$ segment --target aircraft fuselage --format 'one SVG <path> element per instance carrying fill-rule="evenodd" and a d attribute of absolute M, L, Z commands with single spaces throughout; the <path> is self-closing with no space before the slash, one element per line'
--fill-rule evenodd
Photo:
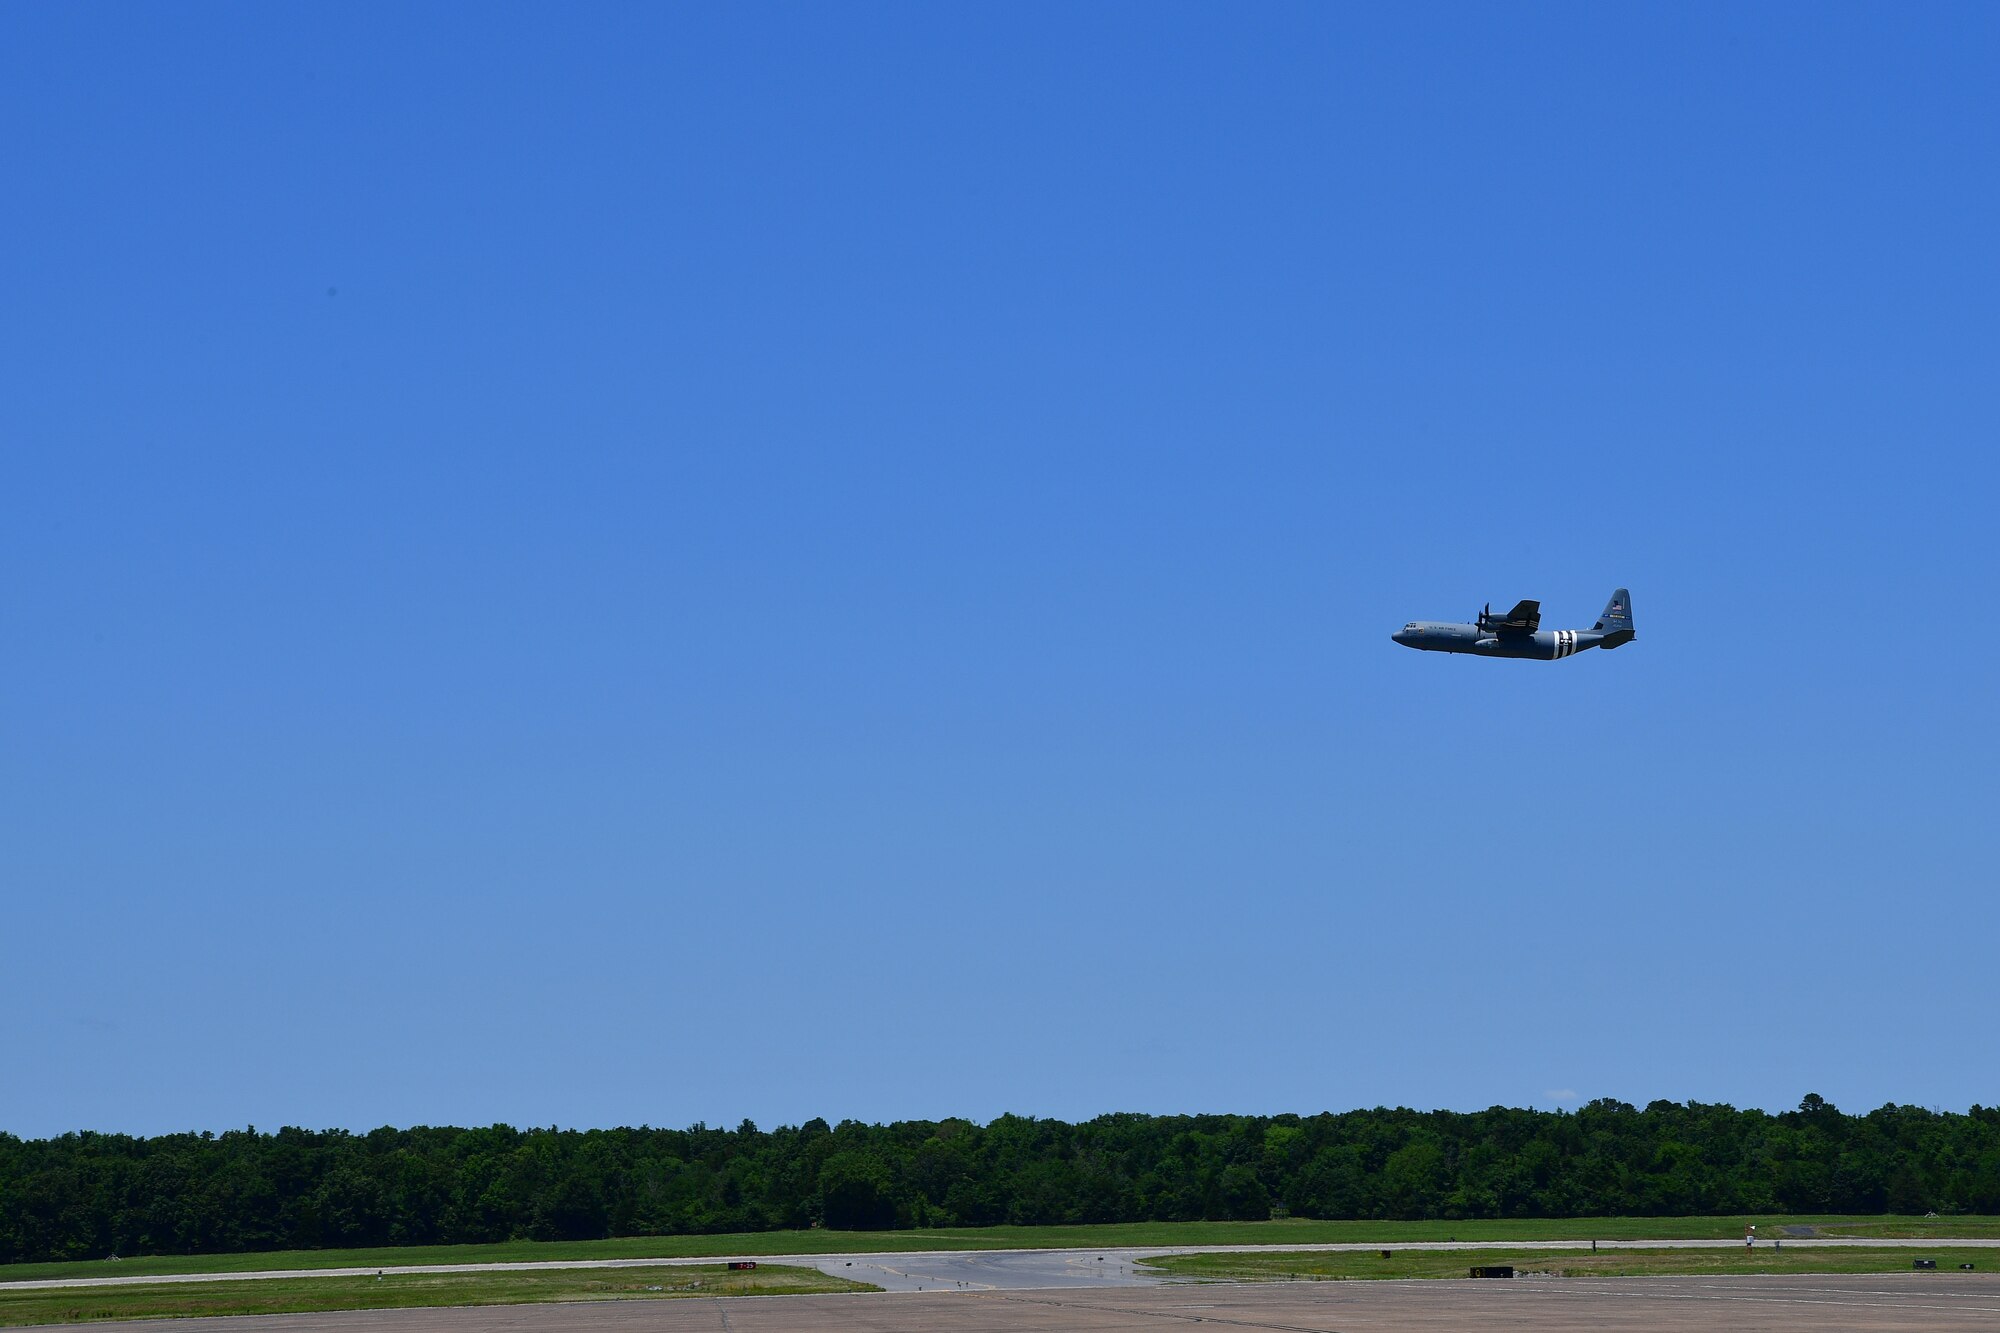
<path fill-rule="evenodd" d="M 1411 622 L 1391 637 L 1395 643 L 1420 650 L 1471 654 L 1490 657 L 1521 658 L 1535 660 L 1556 660 L 1602 644 L 1610 635 L 1588 630 L 1540 630 L 1518 633 L 1497 633 L 1482 630 L 1474 624 L 1430 622 Z"/>

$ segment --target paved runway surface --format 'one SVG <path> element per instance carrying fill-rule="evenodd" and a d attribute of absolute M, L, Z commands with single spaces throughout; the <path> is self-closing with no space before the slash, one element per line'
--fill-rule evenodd
<path fill-rule="evenodd" d="M 1737 1333 L 1891 1333 L 2000 1327 L 2000 1277 L 1941 1273 L 1851 1276 L 1369 1281 L 1049 1290 L 631 1301 L 176 1320 L 173 1333 L 1161 1333 L 1195 1324 L 1286 1333 L 1357 1333 L 1391 1329 L 1419 1333 L 1536 1329 L 1537 1333 L 1678 1333 L 1725 1328 Z M 97 1333 L 158 1333 L 159 1324 L 93 1325 Z"/>
<path fill-rule="evenodd" d="M 805 1263 L 831 1275 L 866 1282 L 897 1292 L 953 1290 L 979 1291 L 1151 1286 L 1169 1280 L 1160 1271 L 1137 1267 L 1135 1260 L 1140 1254 L 1158 1255 L 1161 1251 L 1103 1249 L 1060 1251 L 942 1252 L 905 1255 L 823 1256 L 810 1258 Z M 776 1258 L 768 1262 L 792 1262 Z"/>

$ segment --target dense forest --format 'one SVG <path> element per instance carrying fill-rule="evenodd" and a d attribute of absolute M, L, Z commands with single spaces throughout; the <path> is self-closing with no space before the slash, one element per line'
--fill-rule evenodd
<path fill-rule="evenodd" d="M 849 1229 L 1273 1217 L 1396 1219 L 1765 1213 L 2000 1212 L 2000 1108 L 1949 1114 L 1893 1104 L 1853 1117 L 1810 1095 L 1797 1110 L 1775 1115 L 1721 1105 L 1596 1101 L 1573 1113 L 1498 1108 L 1473 1114 L 1380 1109 L 1304 1117 L 1107 1115 L 1079 1125 L 1006 1115 L 984 1126 L 963 1120 L 723 1129 L 384 1128 L 363 1134 L 295 1129 L 134 1137 L 86 1132 L 30 1141 L 0 1133 L 0 1262 L 146 1254 L 742 1231 L 819 1226 Z"/>

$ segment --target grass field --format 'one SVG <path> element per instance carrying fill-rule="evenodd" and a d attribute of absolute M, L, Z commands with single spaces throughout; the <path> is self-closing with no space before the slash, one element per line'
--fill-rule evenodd
<path fill-rule="evenodd" d="M 2000 1217 L 1984 1216 L 1905 1218 L 1836 1218 L 1816 1228 L 1817 1235 L 1833 1237 L 1920 1238 L 2000 1238 Z"/>
<path fill-rule="evenodd" d="M 1210 1245 L 1258 1245 L 1357 1242 L 1463 1241 L 1477 1243 L 1541 1240 L 1738 1238 L 1752 1221 L 1767 1235 L 1782 1225 L 1811 1226 L 1821 1235 L 1939 1238 L 2000 1236 L 2000 1217 L 1744 1217 L 1457 1221 L 1309 1221 L 1146 1223 L 1082 1226 L 964 1228 L 886 1232 L 790 1231 L 699 1236 L 642 1237 L 570 1242 L 507 1242 L 494 1244 L 135 1257 L 0 1266 L 0 1283 L 43 1278 L 152 1275 L 461 1263 L 700 1257 L 770 1257 L 814 1253 L 889 1253 L 927 1250 Z"/>
<path fill-rule="evenodd" d="M 0 1292 L 0 1327 L 124 1319 L 569 1301 L 656 1299 L 691 1296 L 765 1295 L 865 1291 L 877 1288 L 794 1266 L 762 1266 L 750 1272 L 729 1272 L 721 1264 L 590 1271 L 430 1275 L 389 1275 L 379 1278 L 330 1277 Z"/>
<path fill-rule="evenodd" d="M 1501 1247 L 1438 1251 L 1395 1251 L 1385 1260 L 1376 1252 L 1202 1254 L 1169 1256 L 1143 1262 L 1173 1276 L 1220 1281 L 1250 1281 L 1465 1278 L 1473 1265 L 1513 1265 L 1519 1273 L 1549 1273 L 1563 1277 L 1910 1272 L 1913 1258 L 1936 1259 L 1940 1271 L 1951 1271 L 1968 1262 L 1981 1272 L 2000 1272 L 2000 1255 L 1989 1249 L 1924 1248 L 1883 1250 L 1805 1247 L 1775 1250 L 1761 1242 L 1756 1249 L 1675 1249 L 1592 1252 L 1588 1250 L 1511 1250 Z"/>

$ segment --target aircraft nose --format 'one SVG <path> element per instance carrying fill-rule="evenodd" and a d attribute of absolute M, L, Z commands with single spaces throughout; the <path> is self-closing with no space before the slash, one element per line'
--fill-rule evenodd
<path fill-rule="evenodd" d="M 1398 631 L 1391 634 L 1392 642 L 1407 646 L 1409 639 L 1406 631 Z"/>

